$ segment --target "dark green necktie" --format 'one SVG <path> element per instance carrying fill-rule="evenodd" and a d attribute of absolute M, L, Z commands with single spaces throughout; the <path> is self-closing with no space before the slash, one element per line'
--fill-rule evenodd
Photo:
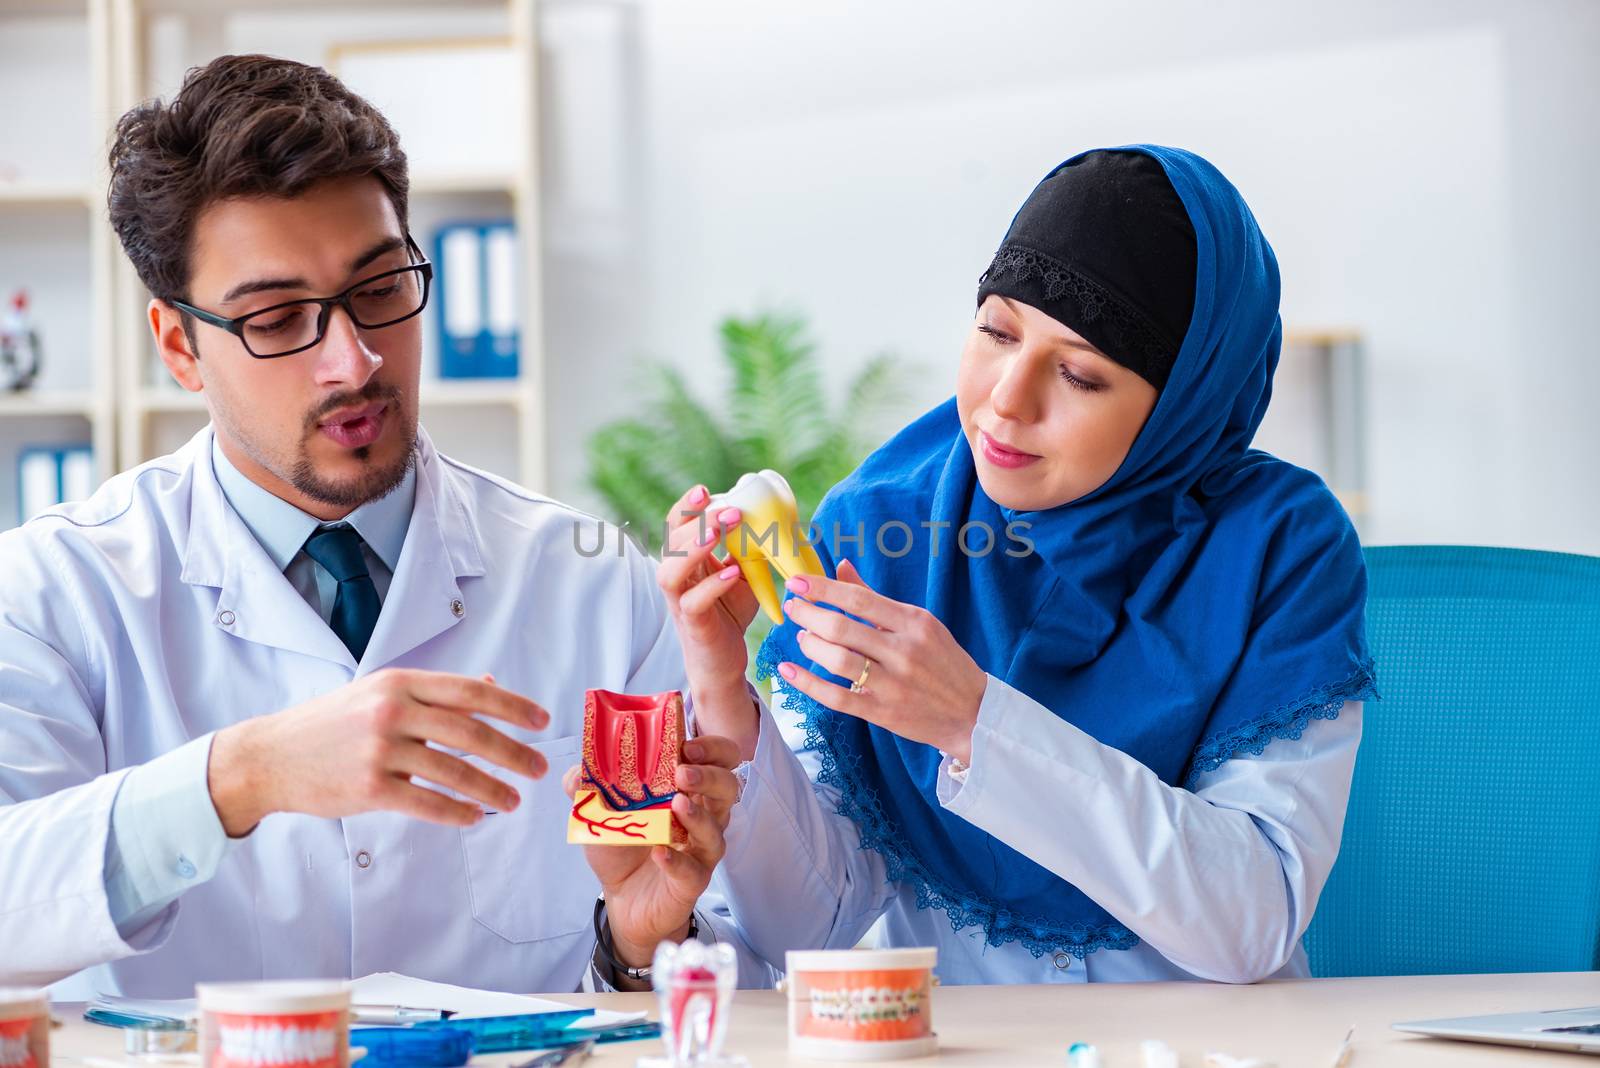
<path fill-rule="evenodd" d="M 379 615 L 381 604 L 361 549 L 363 542 L 358 533 L 348 525 L 320 528 L 307 539 L 304 550 L 311 559 L 328 571 L 338 584 L 329 625 L 359 663 L 370 639 Z"/>

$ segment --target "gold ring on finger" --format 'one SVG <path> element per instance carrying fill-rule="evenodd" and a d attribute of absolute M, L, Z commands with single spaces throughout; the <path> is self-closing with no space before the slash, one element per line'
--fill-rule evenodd
<path fill-rule="evenodd" d="M 873 663 L 870 658 L 864 658 L 864 662 L 860 672 L 850 687 L 851 692 L 858 694 L 864 692 Z"/>

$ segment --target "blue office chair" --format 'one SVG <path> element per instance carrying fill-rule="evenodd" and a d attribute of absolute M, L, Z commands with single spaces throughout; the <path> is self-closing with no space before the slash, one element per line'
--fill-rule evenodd
<path fill-rule="evenodd" d="M 1367 619 L 1381 699 L 1367 706 L 1341 852 L 1305 940 L 1314 974 L 1324 976 L 1521 972 L 1595 969 L 1600 929 L 1600 558 L 1526 550 L 1441 546 L 1402 546 L 1367 549 L 1370 586 Z"/>

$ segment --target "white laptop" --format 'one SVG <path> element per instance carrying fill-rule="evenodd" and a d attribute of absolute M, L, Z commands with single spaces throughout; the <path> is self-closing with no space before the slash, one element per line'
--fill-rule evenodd
<path fill-rule="evenodd" d="M 1435 1037 L 1583 1053 L 1600 1054 L 1600 1006 L 1584 1008 L 1405 1022 L 1392 1025 L 1395 1030 Z"/>

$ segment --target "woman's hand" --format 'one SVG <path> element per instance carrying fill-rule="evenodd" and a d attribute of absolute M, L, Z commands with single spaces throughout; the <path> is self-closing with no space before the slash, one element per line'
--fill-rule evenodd
<path fill-rule="evenodd" d="M 677 767 L 672 812 L 687 832 L 688 842 L 681 847 L 585 845 L 585 857 L 602 885 L 607 904 L 606 914 L 616 955 L 625 966 L 642 967 L 650 963 L 656 946 L 663 940 L 681 941 L 687 934 L 691 913 L 725 851 L 724 832 L 739 794 L 739 782 L 732 770 L 740 762 L 733 742 L 723 737 L 704 736 L 684 742 L 684 762 Z M 574 797 L 583 773 L 579 766 L 568 770 L 562 782 L 569 797 Z"/>
<path fill-rule="evenodd" d="M 666 597 L 682 645 L 686 674 L 694 700 L 694 716 L 699 732 L 732 738 L 744 759 L 753 759 L 760 720 L 746 685 L 748 655 L 744 635 L 760 606 L 736 563 L 718 558 L 714 552 L 723 532 L 737 529 L 742 517 L 738 509 L 727 507 L 714 516 L 704 514 L 710 496 L 705 486 L 695 486 L 674 505 L 666 519 L 666 543 L 656 578 Z"/>
<path fill-rule="evenodd" d="M 908 739 L 932 745 L 966 763 L 971 759 L 971 738 L 988 677 L 936 617 L 923 608 L 891 600 L 868 587 L 848 560 L 840 562 L 837 579 L 809 576 L 791 578 L 786 587 L 798 596 L 785 600 L 784 610 L 801 628 L 799 646 L 813 661 L 846 680 L 857 680 L 870 659 L 866 682 L 859 692 L 827 681 L 793 662 L 779 663 L 778 671 L 792 686 L 831 709 L 869 722 Z M 845 611 L 868 623 L 848 618 Z M 820 606 L 830 604 L 842 612 Z"/>

